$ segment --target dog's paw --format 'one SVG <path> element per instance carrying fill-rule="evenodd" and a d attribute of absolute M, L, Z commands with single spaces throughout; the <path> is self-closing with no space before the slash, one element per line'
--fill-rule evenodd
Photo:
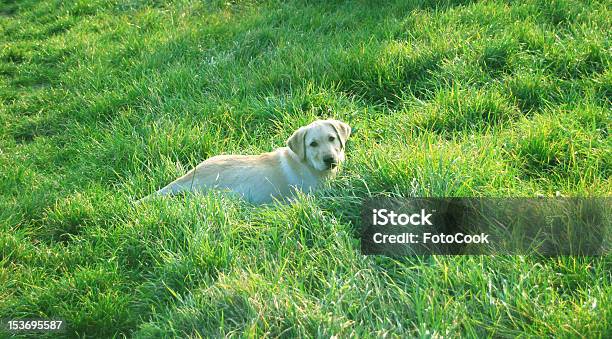
<path fill-rule="evenodd" d="M 558 198 L 563 198 L 567 197 L 567 196 L 563 194 L 559 191 L 557 190 L 555 193 L 555 197 Z M 547 196 L 543 194 L 539 193 L 537 193 L 536 196 L 538 198 L 546 198 Z"/>

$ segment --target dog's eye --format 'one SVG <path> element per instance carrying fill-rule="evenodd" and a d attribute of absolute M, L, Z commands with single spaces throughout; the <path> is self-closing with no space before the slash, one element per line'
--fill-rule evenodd
<path fill-rule="evenodd" d="M 310 143 L 310 146 L 313 147 L 317 147 L 318 145 L 319 144 L 315 141 L 314 141 Z"/>
<path fill-rule="evenodd" d="M 330 143 L 331 141 L 332 143 L 335 139 L 335 137 L 331 136 L 329 138 Z"/>

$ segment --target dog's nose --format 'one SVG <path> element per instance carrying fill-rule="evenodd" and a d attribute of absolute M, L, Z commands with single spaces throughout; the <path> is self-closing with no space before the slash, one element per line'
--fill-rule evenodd
<path fill-rule="evenodd" d="M 328 156 L 323 159 L 323 160 L 326 165 L 330 168 L 334 168 L 338 165 L 337 164 L 333 156 Z"/>

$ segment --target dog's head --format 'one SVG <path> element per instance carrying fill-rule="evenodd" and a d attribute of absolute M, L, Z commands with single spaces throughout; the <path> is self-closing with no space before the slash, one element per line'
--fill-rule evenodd
<path fill-rule="evenodd" d="M 311 167 L 319 171 L 335 171 L 340 163 L 344 161 L 345 157 L 345 144 L 351 133 L 351 127 L 346 123 L 336 120 L 317 120 L 306 126 L 299 128 L 287 141 L 287 145 L 300 159 Z"/>

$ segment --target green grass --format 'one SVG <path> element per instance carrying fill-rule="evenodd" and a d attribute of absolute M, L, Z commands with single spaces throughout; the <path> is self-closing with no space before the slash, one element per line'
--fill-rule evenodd
<path fill-rule="evenodd" d="M 402 258 L 366 257 L 359 253 L 358 225 L 361 199 L 375 195 L 434 196 L 532 196 L 559 191 L 568 196 L 609 196 L 612 191 L 611 91 L 612 87 L 611 47 L 612 6 L 606 1 L 396 1 L 381 5 L 373 1 L 324 2 L 80 1 L 3 1 L 0 7 L 0 318 L 59 317 L 69 322 L 68 336 L 324 336 L 464 336 L 609 337 L 612 332 L 612 262 L 609 256 L 594 258 L 540 258 L 519 256 Z M 130 207 L 129 200 L 149 194 L 211 155 L 223 153 L 258 153 L 280 147 L 295 128 L 321 117 L 340 118 L 359 130 L 348 144 L 348 159 L 342 174 L 324 190 L 290 205 L 256 207 L 216 194 L 180 197 Z"/>

